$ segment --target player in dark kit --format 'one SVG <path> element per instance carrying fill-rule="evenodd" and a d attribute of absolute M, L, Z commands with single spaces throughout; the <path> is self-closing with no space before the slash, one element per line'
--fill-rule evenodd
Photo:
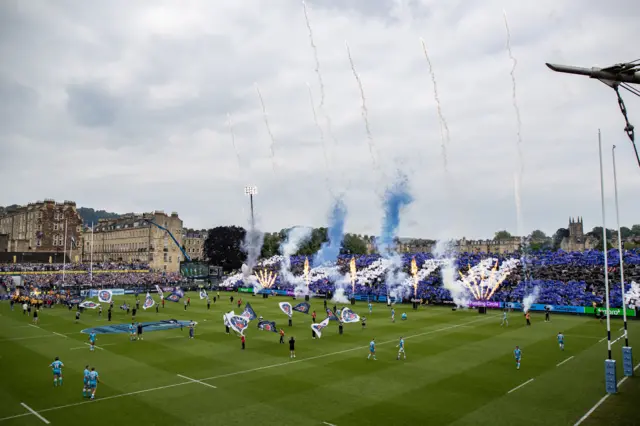
<path fill-rule="evenodd" d="M 290 351 L 290 359 L 295 358 L 295 340 L 294 336 L 292 336 L 289 341 Z"/>

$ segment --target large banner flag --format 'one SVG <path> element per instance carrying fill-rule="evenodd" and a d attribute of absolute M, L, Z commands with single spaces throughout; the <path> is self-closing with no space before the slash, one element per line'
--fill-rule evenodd
<path fill-rule="evenodd" d="M 339 319 L 337 315 L 329 308 L 326 309 L 327 317 L 330 321 L 339 321 Z M 340 312 L 339 310 L 338 312 Z"/>
<path fill-rule="evenodd" d="M 230 311 L 229 313 L 225 314 L 223 314 L 223 321 L 225 326 L 230 327 L 230 324 L 228 318 L 229 318 L 235 315 L 234 311 Z"/>
<path fill-rule="evenodd" d="M 257 316 L 255 312 L 249 303 L 247 302 L 244 310 L 241 316 L 245 317 L 249 321 L 251 321 L 257 319 Z"/>
<path fill-rule="evenodd" d="M 347 323 L 352 323 L 359 322 L 360 318 L 358 314 L 357 314 L 347 307 L 344 307 L 341 312 L 341 314 L 342 322 Z"/>
<path fill-rule="evenodd" d="M 208 298 L 207 293 L 205 289 L 201 289 L 199 295 L 201 300 L 204 299 Z"/>
<path fill-rule="evenodd" d="M 98 292 L 98 296 L 99 302 L 104 303 L 111 303 L 113 294 L 111 290 L 101 290 Z"/>
<path fill-rule="evenodd" d="M 330 319 L 331 318 L 326 318 L 326 319 L 319 323 L 315 323 L 311 325 L 312 330 L 314 331 L 318 338 L 321 338 L 322 332 L 323 329 L 328 326 Z"/>
<path fill-rule="evenodd" d="M 99 306 L 100 306 L 99 304 L 91 301 L 85 301 L 81 303 L 80 302 L 79 307 L 87 309 L 95 309 Z"/>
<path fill-rule="evenodd" d="M 160 286 L 156 284 L 155 286 L 156 290 L 160 296 L 161 300 L 164 298 L 163 293 L 163 292 Z"/>
<path fill-rule="evenodd" d="M 290 317 L 292 316 L 292 305 L 288 302 L 280 302 L 279 305 L 280 309 L 287 315 Z"/>
<path fill-rule="evenodd" d="M 632 282 L 630 291 L 625 294 L 626 298 L 626 304 L 629 309 L 636 309 L 640 307 L 640 286 L 637 282 Z"/>
<path fill-rule="evenodd" d="M 173 293 L 166 298 L 166 299 L 173 302 L 179 302 L 181 298 L 177 293 Z"/>
<path fill-rule="evenodd" d="M 266 331 L 271 331 L 277 333 L 276 323 L 272 321 L 268 321 L 264 320 L 258 323 L 258 329 Z"/>
<path fill-rule="evenodd" d="M 230 327 L 236 332 L 242 335 L 247 328 L 249 323 L 249 321 L 244 317 L 236 315 L 231 315 L 227 314 L 227 321 Z"/>
<path fill-rule="evenodd" d="M 154 306 L 155 304 L 155 302 L 151 296 L 149 292 L 148 291 L 143 305 L 143 309 L 145 310 Z"/>
<path fill-rule="evenodd" d="M 184 297 L 184 292 L 180 287 L 176 287 L 174 293 L 175 294 L 179 296 L 180 298 Z"/>
<path fill-rule="evenodd" d="M 68 304 L 75 305 L 77 304 L 78 305 L 83 302 L 85 298 L 80 296 L 73 296 L 68 300 Z"/>
<path fill-rule="evenodd" d="M 293 307 L 292 309 L 295 311 L 303 313 L 308 314 L 310 310 L 310 304 L 306 302 L 302 302 Z"/>

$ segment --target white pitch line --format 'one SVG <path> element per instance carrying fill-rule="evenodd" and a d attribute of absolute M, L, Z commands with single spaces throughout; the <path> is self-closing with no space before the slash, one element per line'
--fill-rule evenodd
<path fill-rule="evenodd" d="M 60 336 L 64 338 L 66 338 L 68 337 L 64 335 L 56 332 L 51 332 L 54 334 Z"/>
<path fill-rule="evenodd" d="M 589 411 L 574 424 L 574 426 L 578 426 L 584 422 L 600 405 L 602 405 L 610 395 L 611 394 L 607 394 L 601 398 Z M 626 381 L 628 377 L 626 376 L 625 376 L 618 382 L 617 386 L 619 387 Z M 640 363 L 634 367 L 634 371 L 638 369 L 640 367 Z"/>
<path fill-rule="evenodd" d="M 98 402 L 144 393 L 190 384 L 196 383 L 192 381 L 186 381 L 180 383 L 147 389 L 121 394 L 104 397 L 94 400 L 81 402 L 39 410 L 39 412 L 46 412 L 88 404 L 94 404 Z M 368 347 L 359 347 L 350 349 L 298 360 L 266 366 L 257 368 L 198 380 L 200 381 L 209 380 L 257 371 L 311 360 L 340 354 L 356 350 L 361 350 Z M 407 338 L 417 337 L 451 329 L 458 328 L 464 325 L 490 319 L 493 317 L 488 315 L 487 317 L 435 330 L 406 337 Z M 31 413 L 26 413 L 7 417 L 0 418 L 0 422 L 31 415 Z M 396 342 L 396 340 L 379 343 L 379 345 Z"/>
<path fill-rule="evenodd" d="M 29 411 L 29 412 L 37 417 L 46 424 L 50 424 L 50 422 L 45 418 L 35 411 L 25 404 L 23 403 L 21 403 L 22 406 Z"/>
<path fill-rule="evenodd" d="M 599 343 L 607 339 L 606 337 L 601 339 L 600 339 L 598 343 Z"/>
<path fill-rule="evenodd" d="M 568 358 L 557 364 L 556 367 L 558 367 L 562 365 L 570 360 L 574 358 L 574 356 L 572 356 Z"/>
<path fill-rule="evenodd" d="M 179 374 L 176 375 L 187 380 L 189 380 L 195 383 L 201 384 L 212 388 L 217 389 L 217 387 L 213 385 L 206 383 L 203 382 L 192 378 Z"/>
<path fill-rule="evenodd" d="M 514 388 L 507 393 L 509 394 L 521 388 L 531 382 L 534 381 L 534 378 L 532 378 L 522 384 Z"/>
<path fill-rule="evenodd" d="M 336 425 L 326 422 L 321 422 L 324 424 L 330 426 L 336 426 Z"/>

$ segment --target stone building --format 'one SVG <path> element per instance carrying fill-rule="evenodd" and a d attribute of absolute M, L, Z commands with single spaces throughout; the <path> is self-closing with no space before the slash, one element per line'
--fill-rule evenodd
<path fill-rule="evenodd" d="M 161 211 L 156 211 L 152 213 L 136 214 L 132 213 L 126 214 L 114 219 L 100 219 L 92 231 L 85 232 L 83 242 L 83 260 L 88 263 L 91 259 L 95 262 L 143 262 L 148 263 L 151 269 L 158 271 L 179 272 L 182 255 L 181 249 L 183 236 L 183 223 L 176 212 L 168 215 Z M 173 240 L 167 231 L 152 225 L 150 221 L 166 229 L 176 238 L 177 244 Z"/>
<path fill-rule="evenodd" d="M 204 260 L 204 242 L 207 236 L 207 230 L 200 230 L 200 231 L 189 229 L 185 229 L 183 233 L 182 239 L 184 248 L 189 257 L 194 261 L 200 261 Z"/>
<path fill-rule="evenodd" d="M 79 254 L 78 250 L 82 234 L 82 219 L 76 209 L 76 203 L 72 201 L 65 201 L 59 204 L 49 198 L 44 201 L 40 201 L 6 210 L 0 216 L 0 234 L 4 235 L 0 240 L 0 251 L 7 252 L 39 252 L 62 253 L 65 246 L 65 225 L 66 227 L 66 249 L 70 259 Z"/>
<path fill-rule="evenodd" d="M 585 235 L 583 227 L 583 221 L 581 217 L 576 218 L 578 219 L 570 218 L 569 221 L 569 236 L 562 239 L 560 247 L 563 251 L 583 251 L 595 248 L 597 240 L 589 235 Z"/>
<path fill-rule="evenodd" d="M 459 252 L 474 253 L 512 253 L 521 249 L 521 237 L 512 237 L 504 240 L 468 240 L 464 237 L 456 242 L 456 250 Z"/>

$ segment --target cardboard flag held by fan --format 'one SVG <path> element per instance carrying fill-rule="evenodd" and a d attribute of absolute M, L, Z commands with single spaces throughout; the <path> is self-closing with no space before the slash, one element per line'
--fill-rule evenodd
<path fill-rule="evenodd" d="M 271 331 L 277 333 L 276 323 L 272 321 L 260 321 L 258 324 L 258 329 L 266 331 Z"/>
<path fill-rule="evenodd" d="M 249 303 L 247 303 L 243 312 L 241 316 L 245 317 L 249 321 L 251 321 L 257 319 L 257 316 L 255 312 Z"/>
<path fill-rule="evenodd" d="M 318 338 L 320 338 L 322 334 L 322 330 L 329 325 L 330 318 L 326 318 L 326 319 L 319 323 L 315 323 L 311 325 L 312 330 L 314 331 Z"/>
<path fill-rule="evenodd" d="M 143 309 L 145 310 L 154 306 L 155 304 L 155 302 L 151 296 L 149 292 L 148 291 L 145 300 L 143 304 Z"/>
<path fill-rule="evenodd" d="M 352 311 L 350 308 L 344 307 L 341 312 L 341 316 L 342 322 L 347 323 L 355 323 L 360 321 L 360 319 L 359 315 Z"/>
<path fill-rule="evenodd" d="M 310 304 L 306 302 L 302 302 L 293 307 L 292 309 L 295 311 L 303 313 L 308 314 L 310 310 Z"/>
<path fill-rule="evenodd" d="M 280 309 L 287 315 L 290 317 L 292 316 L 292 305 L 288 302 L 280 302 L 279 305 Z"/>
<path fill-rule="evenodd" d="M 640 307 L 640 286 L 637 282 L 632 282 L 630 291 L 625 294 L 627 308 L 632 309 L 636 309 Z"/>
<path fill-rule="evenodd" d="M 111 303 L 112 299 L 112 291 L 110 290 L 101 290 L 98 292 L 98 296 L 99 302 L 104 303 Z"/>
<path fill-rule="evenodd" d="M 339 319 L 337 315 L 329 308 L 326 309 L 327 317 L 330 321 L 339 321 Z"/>

